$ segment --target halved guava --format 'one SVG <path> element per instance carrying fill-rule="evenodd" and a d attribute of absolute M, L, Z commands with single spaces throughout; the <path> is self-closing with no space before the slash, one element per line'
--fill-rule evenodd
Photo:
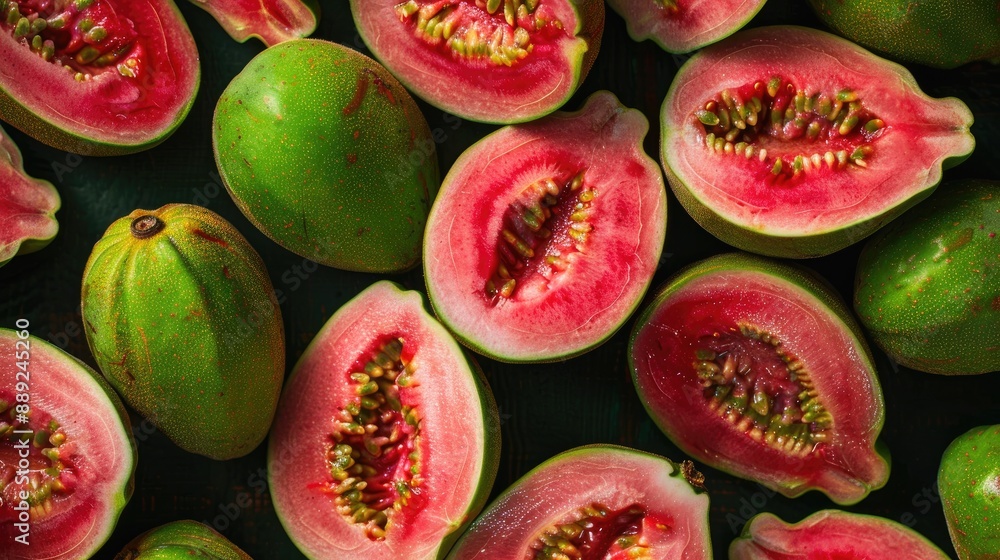
<path fill-rule="evenodd" d="M 696 54 L 679 70 L 662 106 L 661 159 L 671 187 L 686 210 L 710 233 L 739 248 L 767 255 L 798 258 L 827 255 L 865 237 L 931 193 L 941 178 L 942 169 L 970 155 L 975 143 L 969 129 L 974 117 L 958 98 L 932 99 L 921 92 L 909 71 L 834 35 L 803 27 L 777 26 L 745 30 Z"/>
<path fill-rule="evenodd" d="M 440 557 L 484 505 L 496 475 L 499 453 L 499 419 L 492 393 L 475 364 L 468 361 L 457 343 L 425 310 L 420 293 L 402 290 L 389 281 L 377 282 L 339 309 L 307 348 L 288 380 L 270 436 L 268 466 L 271 493 L 276 511 L 289 536 L 306 556 L 316 559 L 351 558 L 370 560 L 420 560 Z"/>
<path fill-rule="evenodd" d="M 58 224 L 54 215 L 61 205 L 59 194 L 50 182 L 30 177 L 25 173 L 21 152 L 0 127 L 0 267 L 16 255 L 29 253 L 43 248 L 54 238 L 58 231 Z"/>
<path fill-rule="evenodd" d="M 232 38 L 239 42 L 244 42 L 252 37 L 259 38 L 264 44 L 269 46 L 282 42 L 308 36 L 316 30 L 320 8 L 316 0 L 189 0 L 194 4 L 210 13 L 220 24 Z"/>
<path fill-rule="evenodd" d="M 818 277 L 798 268 L 748 254 L 724 254 L 696 263 L 671 278 L 637 319 L 631 336 L 628 357 L 635 387 L 647 411 L 665 434 L 688 455 L 709 465 L 794 497 L 814 488 L 840 504 L 855 503 L 886 483 L 890 468 L 876 439 L 884 421 L 884 402 L 869 349 L 843 301 Z"/>
<path fill-rule="evenodd" d="M 670 53 L 686 53 L 723 39 L 744 26 L 760 11 L 766 0 L 608 0 L 608 5 L 625 19 L 630 37 L 636 41 L 650 39 Z"/>
<path fill-rule="evenodd" d="M 857 514 L 836 510 L 821 510 L 794 524 L 786 523 L 771 513 L 758 514 L 748 522 L 741 536 L 732 543 L 729 549 L 729 560 L 785 560 L 790 558 L 829 559 L 863 558 L 869 560 L 947 560 L 949 556 L 917 532 L 899 523 L 876 516 Z"/>
<path fill-rule="evenodd" d="M 712 558 L 708 519 L 709 498 L 703 485 L 703 478 L 688 460 L 680 464 L 643 451 L 611 445 L 590 445 L 563 452 L 530 471 L 494 500 L 462 537 L 448 556 L 448 560 L 499 559 L 534 559 L 572 558 L 579 560 L 615 560 L 636 559 L 707 560 Z"/>
<path fill-rule="evenodd" d="M 504 124 L 533 120 L 557 109 L 570 98 L 589 72 L 599 49 L 604 23 L 604 3 L 600 0 L 350 0 L 357 30 L 372 53 L 414 94 L 432 105 L 469 120 Z"/>
<path fill-rule="evenodd" d="M 9 0 L 0 3 L 0 75 L 0 117 L 38 140 L 59 149 L 86 155 L 115 155 L 145 150 L 165 140 L 184 119 L 193 103 L 201 75 L 197 47 L 180 12 L 171 0 L 77 0 L 73 1 Z"/>
<path fill-rule="evenodd" d="M 624 107 L 611 92 L 599 92 L 591 96 L 579 112 L 554 114 L 536 122 L 502 128 L 466 150 L 449 171 L 429 216 L 424 243 L 424 270 L 428 294 L 437 315 L 459 340 L 483 355 L 510 362 L 549 361 L 574 356 L 601 344 L 619 328 L 638 305 L 655 272 L 665 237 L 667 203 L 663 178 L 655 162 L 644 153 L 642 145 L 649 124 L 639 111 Z"/>
<path fill-rule="evenodd" d="M 0 360 L 4 374 L 0 378 L 0 546 L 0 557 L 24 560 L 83 560 L 91 557 L 111 535 L 121 512 L 133 491 L 136 451 L 126 411 L 115 393 L 98 374 L 78 360 L 33 335 L 27 318 L 15 322 L 18 330 L 0 329 Z"/>
<path fill-rule="evenodd" d="M 252 560 L 250 556 L 236 546 L 225 537 L 207 525 L 191 520 L 181 520 L 159 526 L 136 537 L 120 552 L 115 556 L 115 560 L 186 560 L 193 557 L 208 560 Z"/>

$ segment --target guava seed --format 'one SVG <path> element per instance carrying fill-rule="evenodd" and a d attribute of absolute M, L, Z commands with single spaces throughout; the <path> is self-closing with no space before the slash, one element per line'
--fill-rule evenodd
<path fill-rule="evenodd" d="M 71 447 L 63 447 L 70 439 L 56 420 L 40 420 L 44 413 L 36 409 L 32 409 L 33 417 L 26 423 L 22 422 L 9 400 L 0 399 L 0 495 L 5 500 L 20 500 L 21 491 L 26 492 L 32 520 L 41 520 L 53 511 L 53 497 L 68 495 L 72 493 L 75 487 L 71 451 L 68 455 L 63 451 Z M 22 470 L 23 452 L 27 443 L 29 467 Z M 11 520 L 0 518 L 0 523 Z"/>
<path fill-rule="evenodd" d="M 542 533 L 531 546 L 533 560 L 599 560 L 607 557 L 612 550 L 625 552 L 630 559 L 652 559 L 651 549 L 643 545 L 642 526 L 647 511 L 641 506 L 634 504 L 615 511 L 596 503 L 579 509 L 575 519 L 551 527 Z"/>
<path fill-rule="evenodd" d="M 415 408 L 403 404 L 401 392 L 418 385 L 412 360 L 404 357 L 403 340 L 397 338 L 388 341 L 372 354 L 362 369 L 349 374 L 357 399 L 346 404 L 334 419 L 334 429 L 331 434 L 332 444 L 326 455 L 333 480 L 329 489 L 335 494 L 337 511 L 353 523 L 363 526 L 366 535 L 373 540 L 384 540 L 387 523 L 393 512 L 409 505 L 414 489 L 421 484 L 419 452 L 420 428 L 419 416 Z"/>
<path fill-rule="evenodd" d="M 536 181 L 523 190 L 509 206 L 503 217 L 502 227 L 496 243 L 498 262 L 493 274 L 485 283 L 484 295 L 494 306 L 502 299 L 510 299 L 524 282 L 529 279 L 546 281 L 570 267 L 576 253 L 585 252 L 587 240 L 594 228 L 589 219 L 597 192 L 584 182 L 585 169 L 560 180 L 551 177 Z"/>
<path fill-rule="evenodd" d="M 828 439 L 833 420 L 822 404 L 803 363 L 783 347 L 775 335 L 748 323 L 743 323 L 732 329 L 701 338 L 692 363 L 700 381 L 708 406 L 749 437 L 794 455 L 804 456 L 814 451 L 817 445 Z"/>
<path fill-rule="evenodd" d="M 814 170 L 827 169 L 843 172 L 849 164 L 858 168 L 868 167 L 867 161 L 874 152 L 874 144 L 887 126 L 885 122 L 867 110 L 855 91 L 843 88 L 834 94 L 801 90 L 778 75 L 765 82 L 760 81 L 737 88 L 724 90 L 692 114 L 705 131 L 705 145 L 712 153 L 741 156 L 748 160 L 757 159 L 775 182 L 783 182 Z"/>

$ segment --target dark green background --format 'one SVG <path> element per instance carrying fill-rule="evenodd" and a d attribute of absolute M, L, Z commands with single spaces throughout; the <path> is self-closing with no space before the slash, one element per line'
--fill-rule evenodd
<path fill-rule="evenodd" d="M 81 328 L 79 289 L 83 269 L 91 248 L 111 222 L 137 208 L 153 209 L 170 202 L 201 204 L 229 219 L 263 256 L 275 287 L 288 295 L 281 308 L 286 329 L 288 370 L 324 322 L 338 307 L 380 277 L 318 268 L 273 243 L 250 225 L 218 183 L 212 152 L 210 124 L 215 103 L 225 86 L 263 46 L 258 42 L 237 45 L 207 14 L 186 1 L 180 6 L 200 46 L 203 82 L 191 114 L 175 134 L 159 147 L 136 155 L 114 158 L 80 157 L 45 146 L 6 126 L 24 153 L 28 173 L 54 182 L 62 198 L 59 236 L 48 248 L 36 254 L 18 257 L 0 270 L 0 326 L 11 327 L 21 316 L 30 320 L 32 336 L 48 339 L 93 365 Z M 503 440 L 500 468 L 493 496 L 549 456 L 579 445 L 602 442 L 633 446 L 680 460 L 684 455 L 661 434 L 643 410 L 630 381 L 625 358 L 630 320 L 612 340 L 585 356 L 554 364 L 515 366 L 480 359 L 500 406 Z M 285 535 L 273 511 L 263 478 L 264 445 L 242 459 L 219 462 L 184 453 L 133 414 L 139 453 L 135 492 L 110 540 L 97 557 L 110 558 L 138 533 L 169 521 L 186 518 L 209 522 L 257 559 L 292 559 L 302 557 Z M 1000 423 L 1000 373 L 949 379 L 893 366 L 879 351 L 875 353 L 888 410 L 882 437 L 894 455 L 889 484 L 849 510 L 903 520 L 953 555 L 934 486 L 939 458 L 950 440 L 977 425 Z M 588 94 L 600 89 L 612 90 L 627 106 L 641 109 L 652 124 L 645 148 L 656 159 L 659 107 L 682 57 L 673 56 L 648 43 L 631 42 L 621 19 L 609 9 L 603 44 L 594 69 L 567 108 L 576 110 Z M 944 178 L 1000 178 L 1000 68 L 975 63 L 949 72 L 912 67 L 922 88 L 933 96 L 958 95 L 975 113 L 976 152 L 967 162 L 947 172 Z M 767 510 L 793 521 L 834 504 L 818 492 L 792 500 L 706 467 L 715 555 L 723 559 L 729 543 L 750 515 Z M 683 266 L 729 248 L 696 226 L 671 195 L 667 240 L 654 288 Z M 496 128 L 464 121 L 454 130 L 441 110 L 421 104 L 432 129 L 442 127 L 448 138 L 437 147 L 443 172 L 469 144 Z M 367 52 L 354 30 L 347 0 L 327 0 L 317 35 Z M 835 285 L 845 297 L 850 297 L 858 244 L 830 256 L 807 262 Z M 750 25 L 785 23 L 823 27 L 803 1 L 771 0 Z M 412 289 L 424 291 L 420 270 L 388 277 Z"/>

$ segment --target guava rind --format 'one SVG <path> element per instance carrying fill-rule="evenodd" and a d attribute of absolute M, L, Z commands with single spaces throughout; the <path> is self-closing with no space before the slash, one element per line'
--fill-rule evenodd
<path fill-rule="evenodd" d="M 311 558 L 355 557 L 376 560 L 418 560 L 442 558 L 460 534 L 487 502 L 499 464 L 500 444 L 499 414 L 490 388 L 478 366 L 426 310 L 423 296 L 384 279 L 370 286 L 335 312 L 303 353 L 288 380 L 269 439 L 268 456 L 269 485 L 276 513 L 289 536 L 303 554 Z M 316 488 L 332 478 L 323 450 L 330 442 L 331 416 L 357 394 L 347 378 L 357 358 L 387 336 L 397 336 L 417 347 L 413 363 L 420 362 L 414 375 L 419 393 L 403 396 L 403 405 L 414 404 L 420 414 L 422 495 L 426 496 L 426 505 L 420 510 L 404 507 L 393 513 L 383 541 L 369 540 L 359 526 L 348 525 L 336 508 L 330 493 Z"/>
<path fill-rule="evenodd" d="M 210 13 L 234 40 L 242 43 L 253 37 L 260 39 L 267 47 L 286 41 L 308 36 L 314 32 L 318 24 L 320 7 L 316 0 L 189 0 L 194 4 Z"/>
<path fill-rule="evenodd" d="M 782 560 L 789 557 L 818 558 L 845 558 L 850 557 L 879 559 L 946 560 L 950 557 L 917 532 L 899 523 L 881 517 L 850 513 L 838 510 L 821 510 L 794 524 L 786 523 L 771 513 L 763 513 L 755 516 L 747 523 L 740 537 L 733 541 L 729 549 L 729 560 Z"/>
<path fill-rule="evenodd" d="M 273 417 L 284 376 L 284 336 L 280 309 L 264 264 L 254 249 L 232 225 L 211 211 L 194 205 L 171 204 L 154 211 L 138 210 L 112 223 L 93 249 L 84 271 L 81 308 L 88 345 L 105 377 L 131 406 L 151 421 L 182 449 L 220 460 L 243 456 L 251 452 L 266 436 Z M 165 226 L 150 237 L 139 238 L 131 232 L 132 221 L 145 216 L 156 216 Z"/>
<path fill-rule="evenodd" d="M 637 316 L 629 343 L 628 359 L 633 381 L 644 407 L 665 435 L 692 458 L 739 477 L 752 480 L 792 498 L 811 490 L 820 490 L 838 504 L 854 504 L 886 484 L 890 469 L 888 451 L 877 439 L 884 422 L 884 400 L 869 349 L 860 328 L 841 299 L 825 280 L 805 269 L 750 254 L 733 253 L 714 256 L 684 268 L 667 281 L 650 304 Z M 803 363 L 824 407 L 833 417 L 832 439 L 800 460 L 747 436 L 705 405 L 693 366 L 689 375 L 665 375 L 655 366 L 672 367 L 662 355 L 670 351 L 667 346 L 695 343 L 683 334 L 685 329 L 694 330 L 694 317 L 670 316 L 673 323 L 664 325 L 668 305 L 685 297 L 701 303 L 698 310 L 720 324 L 744 319 L 779 338 L 783 347 Z M 829 347 L 810 348 L 824 343 Z M 779 295 L 773 298 L 765 289 Z"/>
<path fill-rule="evenodd" d="M 610 92 L 600 91 L 590 96 L 579 111 L 555 113 L 537 121 L 505 127 L 483 138 L 460 155 L 446 177 L 429 217 L 424 243 L 424 275 L 428 295 L 436 315 L 461 343 L 479 353 L 504 362 L 543 362 L 569 358 L 591 350 L 610 338 L 639 306 L 658 265 L 666 233 L 667 197 L 660 169 L 643 151 L 642 144 L 649 125 L 640 111 L 626 107 Z M 500 258 L 497 247 L 505 213 L 520 193 L 532 183 L 561 173 L 573 175 L 585 169 L 584 184 L 596 191 L 589 216 L 594 228 L 583 251 L 574 254 L 572 265 L 523 297 L 517 292 L 503 304 L 491 305 L 484 295 L 484 286 Z"/>
<path fill-rule="evenodd" d="M 149 51 L 155 51 L 167 59 L 151 58 L 147 73 L 140 76 L 140 85 L 118 79 L 117 74 L 111 78 L 85 82 L 92 91 L 83 92 L 71 73 L 60 66 L 47 62 L 6 33 L 0 34 L 0 47 L 7 55 L 0 59 L 0 76 L 13 76 L 11 81 L 0 80 L 0 118 L 37 140 L 58 149 L 88 156 L 111 156 L 129 154 L 149 149 L 166 140 L 183 122 L 194 103 L 200 83 L 200 63 L 196 44 L 178 7 L 170 0 L 146 0 L 158 32 L 143 28 L 138 30 Z M 159 116 L 150 122 L 136 114 Z M 118 12 L 130 13 L 119 5 Z M 26 75 L 32 76 L 31 80 L 19 79 Z M 140 6 L 141 2 L 133 2 L 130 7 Z M 124 113 L 131 118 L 122 119 Z"/>
<path fill-rule="evenodd" d="M 605 13 L 604 2 L 599 0 L 550 0 L 565 4 L 564 14 L 572 14 L 575 25 L 561 27 L 568 35 L 557 50 L 538 44 L 529 56 L 509 67 L 456 63 L 431 49 L 401 24 L 392 8 L 401 2 L 394 0 L 351 0 L 352 15 L 359 34 L 374 56 L 415 95 L 430 104 L 467 120 L 497 124 L 511 124 L 535 120 L 557 110 L 572 97 L 589 72 L 598 54 L 604 27 Z"/>
<path fill-rule="evenodd" d="M 683 0 L 677 1 L 678 13 L 671 14 L 655 0 L 608 0 L 608 5 L 625 19 L 629 36 L 638 43 L 649 38 L 668 53 L 687 53 L 723 39 L 743 27 L 760 11 L 766 0 Z"/>
<path fill-rule="evenodd" d="M 440 182 L 435 146 L 426 120 L 409 94 L 378 62 L 336 43 L 302 38 L 270 47 L 252 60 L 223 93 L 216 107 L 213 124 L 213 148 L 224 184 L 241 211 L 263 233 L 288 250 L 322 264 L 346 270 L 369 272 L 400 272 L 418 265 L 425 221 Z"/>
<path fill-rule="evenodd" d="M 32 334 L 30 327 L 21 331 L 0 328 L 0 347 L 3 366 L 12 374 L 3 378 L 2 387 L 16 395 L 16 382 L 25 378 L 13 374 L 21 370 L 17 364 L 18 342 L 27 342 L 29 355 L 28 359 L 30 407 L 42 409 L 58 421 L 62 418 L 69 441 L 75 441 L 73 452 L 79 468 L 75 471 L 77 487 L 74 494 L 63 501 L 56 501 L 53 511 L 46 518 L 29 520 L 29 546 L 16 542 L 15 537 L 23 533 L 11 524 L 0 524 L 1 550 L 18 550 L 20 560 L 86 560 L 96 553 L 111 535 L 122 511 L 133 494 L 137 454 L 128 414 L 118 396 L 102 377 L 81 361 Z M 0 508 L 11 508 L 14 504 L 8 502 Z"/>
<path fill-rule="evenodd" d="M 813 9 L 823 22 L 844 37 L 902 62 L 913 62 L 937 68 L 952 68 L 977 60 L 988 60 L 994 63 L 1000 62 L 1000 19 L 996 2 L 992 0 L 810 0 Z"/>
<path fill-rule="evenodd" d="M 40 250 L 51 242 L 58 232 L 58 223 L 54 215 L 62 205 L 59 194 L 50 182 L 33 178 L 26 174 L 20 150 L 0 127 L 0 267 L 16 255 L 25 254 Z"/>
<path fill-rule="evenodd" d="M 212 528 L 192 520 L 183 520 L 169 523 L 150 530 L 138 536 L 115 556 L 115 560 L 187 560 L 194 556 L 208 560 L 253 560 L 250 556 Z"/>
<path fill-rule="evenodd" d="M 764 255 L 791 258 L 809 258 L 827 255 L 863 239 L 933 192 L 941 178 L 943 169 L 956 165 L 970 155 L 976 142 L 969 131 L 974 117 L 966 105 L 956 98 L 933 99 L 922 93 L 911 73 L 900 65 L 878 57 L 848 41 L 825 32 L 797 26 L 772 26 L 744 30 L 698 52 L 678 71 L 661 108 L 661 162 L 673 192 L 690 215 L 710 233 L 734 247 Z M 757 160 L 710 153 L 705 146 L 705 133 L 694 112 L 726 87 L 739 87 L 777 74 L 831 95 L 846 87 L 855 90 L 864 107 L 883 119 L 887 125 L 873 143 L 876 151 L 863 170 L 851 164 L 835 173 L 826 168 L 806 172 L 796 184 L 776 187 L 765 182 L 770 173 L 759 166 Z"/>
<path fill-rule="evenodd" d="M 657 455 L 621 446 L 594 444 L 569 450 L 552 457 L 523 476 L 498 496 L 469 528 L 448 555 L 448 560 L 462 560 L 481 557 L 496 558 L 522 558 L 542 532 L 557 524 L 566 522 L 566 517 L 581 507 L 589 506 L 595 502 L 614 510 L 636 504 L 645 507 L 650 518 L 669 514 L 676 523 L 666 535 L 658 533 L 653 522 L 643 525 L 649 534 L 643 534 L 654 557 L 684 560 L 706 560 L 712 557 L 708 520 L 709 496 L 700 485 L 686 479 L 681 465 Z"/>
<path fill-rule="evenodd" d="M 935 194 L 873 237 L 865 246 L 859 258 L 855 281 L 854 308 L 875 343 L 901 365 L 924 372 L 949 375 L 977 374 L 1000 370 L 1000 264 L 996 257 L 1000 250 L 1000 181 L 966 180 L 944 184 Z"/>
<path fill-rule="evenodd" d="M 1000 425 L 977 427 L 956 438 L 943 453 L 938 475 L 938 487 L 950 536 L 960 560 L 994 560 L 1000 557 L 1000 466 Z"/>

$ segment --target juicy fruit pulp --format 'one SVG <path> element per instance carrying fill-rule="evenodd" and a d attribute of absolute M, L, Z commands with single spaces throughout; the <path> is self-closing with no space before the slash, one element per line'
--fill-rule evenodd
<path fill-rule="evenodd" d="M 439 557 L 483 505 L 495 478 L 499 448 L 499 422 L 492 395 L 476 369 L 471 368 L 458 345 L 424 310 L 422 298 L 415 292 L 405 292 L 384 280 L 371 286 L 336 312 L 306 350 L 289 379 L 269 441 L 269 477 L 276 510 L 288 534 L 304 554 L 312 558 L 426 559 Z"/>
<path fill-rule="evenodd" d="M 629 35 L 636 41 L 651 39 L 662 48 L 673 53 L 686 53 L 723 39 L 742 27 L 752 19 L 763 6 L 766 0 L 609 0 L 608 5 L 625 19 Z"/>
<path fill-rule="evenodd" d="M 1000 557 L 1000 483 L 1000 424 L 975 428 L 955 439 L 948 447 L 943 455 L 938 475 L 938 485 L 951 538 L 960 560 L 990 560 Z"/>
<path fill-rule="evenodd" d="M 904 62 L 915 62 L 938 68 L 952 68 L 976 60 L 1000 60 L 1000 18 L 995 0 L 809 0 L 821 20 L 840 34 L 855 42 Z"/>
<path fill-rule="evenodd" d="M 440 182 L 434 141 L 422 113 L 404 88 L 378 62 L 340 45 L 320 40 L 296 40 L 271 47 L 253 59 L 219 98 L 213 125 L 213 146 L 223 180 L 241 211 L 266 235 L 290 251 L 319 263 L 347 270 L 373 272 L 398 272 L 414 267 L 419 259 L 425 220 Z"/>
<path fill-rule="evenodd" d="M 650 560 L 664 558 L 683 560 L 708 560 L 711 556 L 708 522 L 709 498 L 702 485 L 702 477 L 689 462 L 679 464 L 645 452 L 609 445 L 591 445 L 561 453 L 529 472 L 500 495 L 473 524 L 449 554 L 448 560 L 461 560 L 477 558 L 589 560 L 624 559 Z"/>
<path fill-rule="evenodd" d="M 815 513 L 798 523 L 788 524 L 772 514 L 766 513 L 756 516 L 748 522 L 741 536 L 732 543 L 729 550 L 729 560 L 783 560 L 789 558 L 863 558 L 873 560 L 945 560 L 950 557 L 919 534 L 904 525 L 879 517 L 849 513 L 837 510 L 824 510 Z"/>
<path fill-rule="evenodd" d="M 0 3 L 0 44 L 5 55 L 0 61 L 0 78 L 0 116 L 29 135 L 56 148 L 88 155 L 115 155 L 147 149 L 166 139 L 183 120 L 194 101 L 200 78 L 197 48 L 183 19 L 173 2 L 166 0 L 131 2 L 119 0 L 6 0 Z"/>
<path fill-rule="evenodd" d="M 900 364 L 921 371 L 942 374 L 976 374 L 1000 370 L 1000 258 L 1000 181 L 966 181 L 945 183 L 938 192 L 873 237 L 861 253 L 856 271 L 854 307 L 876 344 Z"/>
<path fill-rule="evenodd" d="M 7 375 L 0 377 L 0 548 L 0 557 L 27 560 L 83 560 L 94 554 L 111 534 L 121 512 L 132 493 L 136 456 L 127 414 L 117 396 L 97 374 L 71 356 L 31 335 L 27 321 L 20 320 L 17 331 L 0 329 L 0 360 Z"/>
<path fill-rule="evenodd" d="M 751 479 L 793 498 L 812 488 L 824 492 L 837 503 L 852 504 L 886 483 L 889 468 L 874 446 L 884 418 L 884 404 L 873 364 L 859 329 L 836 294 L 802 270 L 749 255 L 731 254 L 709 258 L 676 274 L 638 318 L 631 338 L 629 358 L 635 385 L 644 406 L 665 434 L 691 457 L 740 477 Z"/>
<path fill-rule="evenodd" d="M 194 521 L 186 520 L 169 523 L 151 530 L 137 537 L 115 556 L 115 560 L 189 560 L 193 557 L 215 560 L 252 560 L 250 556 L 241 550 L 223 536 L 208 526 Z"/>
<path fill-rule="evenodd" d="M 908 71 L 829 34 L 805 28 L 778 26 L 747 30 L 697 53 L 678 73 L 663 104 L 661 158 L 672 188 L 685 209 L 707 230 L 733 246 L 767 255 L 801 258 L 827 255 L 863 238 L 929 194 L 940 180 L 942 166 L 971 153 L 975 142 L 968 130 L 973 118 L 967 107 L 957 99 L 932 99 L 923 94 Z"/>
<path fill-rule="evenodd" d="M 662 248 L 666 226 L 666 192 L 657 165 L 641 149 L 649 125 L 640 112 L 623 107 L 611 93 L 599 91 L 577 113 L 558 113 L 533 123 L 507 127 L 488 136 L 463 153 L 447 175 L 428 221 L 424 253 L 424 268 L 429 298 L 438 316 L 460 341 L 481 353 L 505 361 L 549 361 L 585 352 L 612 336 L 639 303 L 653 276 Z"/>
<path fill-rule="evenodd" d="M 196 5 L 208 11 L 223 27 L 232 38 L 243 43 L 251 37 L 256 37 L 268 46 L 310 35 L 317 28 L 319 7 L 315 0 L 190 0 Z"/>
<path fill-rule="evenodd" d="M 508 123 L 533 120 L 557 109 L 571 97 L 588 72 L 598 51 L 604 20 L 604 3 L 596 0 L 404 0 L 351 0 L 352 11 L 359 33 L 377 58 L 420 98 L 451 113 L 474 121 Z"/>
<path fill-rule="evenodd" d="M 175 204 L 152 211 L 138 210 L 114 222 L 95 246 L 83 274 L 82 312 L 88 344 L 104 375 L 129 404 L 147 418 L 183 449 L 217 459 L 240 457 L 250 452 L 266 437 L 277 403 L 284 374 L 284 340 L 281 316 L 268 275 L 259 256 L 237 230 L 218 215 L 198 206 Z"/>
<path fill-rule="evenodd" d="M 54 216 L 61 203 L 61 199 L 52 184 L 46 181 L 32 178 L 25 173 L 22 157 L 18 148 L 0 127 L 0 267 L 16 255 L 28 253 L 41 249 L 53 239 L 58 231 L 58 224 Z"/>

